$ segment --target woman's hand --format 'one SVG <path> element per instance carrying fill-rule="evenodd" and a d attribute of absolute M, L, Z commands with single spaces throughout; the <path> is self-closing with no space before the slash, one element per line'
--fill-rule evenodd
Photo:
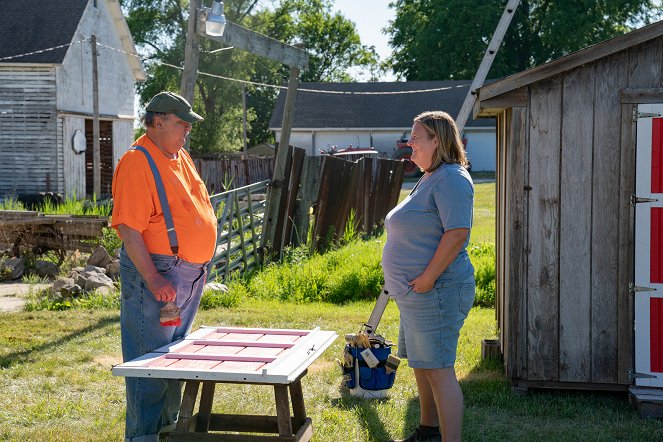
<path fill-rule="evenodd" d="M 414 293 L 424 293 L 430 291 L 434 286 L 435 282 L 435 278 L 429 278 L 424 272 L 408 283 Z"/>

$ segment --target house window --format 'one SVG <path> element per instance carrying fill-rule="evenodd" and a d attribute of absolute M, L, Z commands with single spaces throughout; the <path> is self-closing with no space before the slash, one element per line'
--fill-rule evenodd
<path fill-rule="evenodd" d="M 93 5 L 96 9 L 98 6 L 98 0 L 93 0 Z"/>

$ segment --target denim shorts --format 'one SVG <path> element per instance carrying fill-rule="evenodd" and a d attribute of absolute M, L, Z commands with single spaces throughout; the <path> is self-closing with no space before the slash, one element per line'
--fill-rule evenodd
<path fill-rule="evenodd" d="M 422 293 L 416 293 L 410 290 L 402 296 L 394 297 L 400 313 L 400 323 L 398 343 L 398 357 L 408 358 L 408 365 L 413 368 L 431 369 L 452 367 L 455 363 L 459 332 L 474 302 L 475 290 L 475 280 L 473 275 L 460 281 L 448 282 L 438 282 L 430 291 Z"/>

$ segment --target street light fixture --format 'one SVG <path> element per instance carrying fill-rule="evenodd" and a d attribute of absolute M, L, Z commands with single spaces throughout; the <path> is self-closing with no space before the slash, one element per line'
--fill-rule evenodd
<path fill-rule="evenodd" d="M 226 24 L 226 19 L 224 13 L 224 6 L 223 2 L 215 1 L 212 4 L 211 10 L 207 9 L 206 11 L 207 15 L 205 18 L 205 33 L 212 37 L 219 37 L 223 35 Z"/>

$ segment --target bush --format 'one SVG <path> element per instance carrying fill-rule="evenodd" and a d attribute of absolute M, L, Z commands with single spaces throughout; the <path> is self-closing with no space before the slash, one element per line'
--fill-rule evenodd
<path fill-rule="evenodd" d="M 322 255 L 317 253 L 309 255 L 306 246 L 286 251 L 284 261 L 280 263 L 271 263 L 263 270 L 245 278 L 243 283 L 231 284 L 229 288 L 231 292 L 240 291 L 238 297 L 251 296 L 263 299 L 273 299 L 300 303 L 316 301 L 321 301 L 339 304 L 364 299 L 375 299 L 380 292 L 383 280 L 380 258 L 383 245 L 382 241 L 373 239 L 368 241 L 356 239 L 341 248 L 330 251 Z"/>
<path fill-rule="evenodd" d="M 116 310 L 120 308 L 120 294 L 119 289 L 115 290 L 108 294 L 102 294 L 96 291 L 85 292 L 78 297 L 66 298 L 62 297 L 59 293 L 53 293 L 49 288 L 29 294 L 25 307 L 25 311 L 36 311 L 41 310 L 58 311 L 74 309 L 114 309 Z"/>
<path fill-rule="evenodd" d="M 495 278 L 496 274 L 495 267 L 495 245 L 492 243 L 481 243 L 469 245 L 468 252 L 475 269 L 476 287 L 475 306 L 494 307 L 495 303 Z"/>
<path fill-rule="evenodd" d="M 247 295 L 246 290 L 242 284 L 233 284 L 232 289 L 227 292 L 219 290 L 208 290 L 204 291 L 201 298 L 200 307 L 201 309 L 206 310 L 217 308 L 229 308 L 238 306 L 243 298 Z"/>

